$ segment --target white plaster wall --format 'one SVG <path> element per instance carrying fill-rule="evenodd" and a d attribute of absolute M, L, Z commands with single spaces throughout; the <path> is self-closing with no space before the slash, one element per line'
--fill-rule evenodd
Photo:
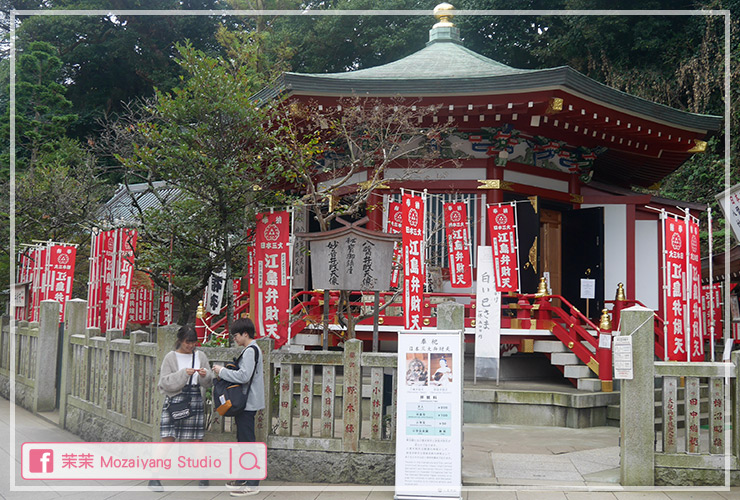
<path fill-rule="evenodd" d="M 356 173 L 352 175 L 344 185 L 350 185 L 355 184 L 361 182 L 365 182 L 367 179 L 367 171 L 362 171 Z M 324 189 L 338 181 L 341 178 L 335 178 L 335 179 L 323 181 L 318 184 L 318 189 Z"/>
<path fill-rule="evenodd" d="M 473 180 L 486 179 L 486 168 L 470 167 L 472 168 L 433 168 L 419 169 L 389 168 L 385 170 L 384 178 L 388 180 Z"/>
<path fill-rule="evenodd" d="M 560 180 L 523 173 L 504 169 L 504 180 L 506 181 L 542 188 L 562 192 L 568 192 L 568 182 Z"/>
<path fill-rule="evenodd" d="M 603 285 L 605 300 L 613 300 L 619 282 L 625 283 L 627 275 L 627 256 L 626 233 L 627 220 L 626 205 L 594 205 L 584 204 L 581 208 L 592 208 L 600 206 L 604 208 L 604 281 Z"/>
<path fill-rule="evenodd" d="M 635 241 L 635 298 L 653 310 L 658 310 L 660 301 L 659 278 L 660 263 L 659 234 L 659 221 L 640 220 L 636 222 Z"/>

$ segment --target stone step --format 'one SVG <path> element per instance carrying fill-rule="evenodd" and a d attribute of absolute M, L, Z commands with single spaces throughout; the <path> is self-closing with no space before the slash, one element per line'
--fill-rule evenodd
<path fill-rule="evenodd" d="M 561 353 L 570 352 L 566 346 L 562 342 L 558 340 L 535 340 L 534 345 L 534 352 L 547 353 Z"/>
<path fill-rule="evenodd" d="M 587 366 L 583 365 L 564 365 L 564 376 L 567 378 L 575 378 L 580 379 L 585 378 L 589 378 L 594 374 Z"/>
<path fill-rule="evenodd" d="M 550 360 L 553 365 L 576 365 L 581 363 L 575 353 L 569 352 L 553 352 Z"/>
<path fill-rule="evenodd" d="M 601 380 L 594 378 L 580 378 L 577 382 L 577 389 L 586 391 L 595 392 L 600 392 L 602 389 Z"/>

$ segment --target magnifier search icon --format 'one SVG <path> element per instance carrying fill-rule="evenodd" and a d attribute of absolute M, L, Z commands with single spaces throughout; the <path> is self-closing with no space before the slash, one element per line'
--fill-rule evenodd
<path fill-rule="evenodd" d="M 258 458 L 254 453 L 250 452 L 244 452 L 239 458 L 239 465 L 245 470 L 261 469 L 258 465 Z M 249 466 L 245 465 L 250 463 L 251 461 L 250 459 L 244 460 L 248 455 L 253 461 L 253 465 Z"/>

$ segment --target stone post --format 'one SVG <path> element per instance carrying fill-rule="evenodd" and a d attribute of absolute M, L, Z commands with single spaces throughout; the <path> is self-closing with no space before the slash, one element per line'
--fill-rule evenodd
<path fill-rule="evenodd" d="M 343 422 L 344 428 L 342 436 L 343 452 L 359 452 L 360 428 L 361 420 L 360 413 L 362 382 L 361 366 L 362 346 L 362 341 L 355 339 L 345 341 L 343 363 Z"/>
<path fill-rule="evenodd" d="M 160 328 L 157 334 L 157 350 L 156 365 L 154 389 L 152 395 L 152 406 L 153 410 L 152 429 L 152 441 L 160 441 L 160 425 L 161 412 L 164 400 L 164 397 L 158 389 L 158 382 L 160 375 L 162 362 L 167 353 L 174 349 L 176 338 L 180 325 L 174 324 L 166 326 Z"/>
<path fill-rule="evenodd" d="M 139 367 L 136 361 L 136 345 L 149 340 L 149 333 L 141 330 L 131 332 L 129 340 L 129 353 L 128 351 L 129 360 L 128 371 L 126 379 L 132 381 L 136 380 Z M 138 402 L 140 399 L 137 394 L 142 389 L 135 387 L 136 383 L 128 385 L 125 389 L 126 398 L 124 402 L 124 408 L 127 421 L 127 425 L 129 429 L 133 429 L 135 425 L 133 420 L 136 413 L 141 411 Z M 141 419 L 140 415 L 138 418 Z"/>
<path fill-rule="evenodd" d="M 453 302 L 441 302 L 437 307 L 437 329 L 442 330 L 464 330 L 465 327 L 464 322 L 464 305 Z"/>
<path fill-rule="evenodd" d="M 59 400 L 59 425 L 62 429 L 66 428 L 66 416 L 67 399 L 72 389 L 72 379 L 74 371 L 73 360 L 73 347 L 71 343 L 71 336 L 76 334 L 79 335 L 85 333 L 87 314 L 87 301 L 80 299 L 72 299 L 66 302 L 66 308 L 64 334 L 62 339 L 61 378 L 59 386 L 60 395 Z"/>
<path fill-rule="evenodd" d="M 257 412 L 255 420 L 255 433 L 257 441 L 266 443 L 272 423 L 272 410 L 271 406 L 272 400 L 272 379 L 271 358 L 274 342 L 272 338 L 261 338 L 257 340 L 257 344 L 261 351 L 263 356 L 263 375 L 265 402 L 265 409 Z"/>
<path fill-rule="evenodd" d="M 654 486 L 654 450 L 655 442 L 654 419 L 654 346 L 653 311 L 638 305 L 622 310 L 620 336 L 632 335 L 633 380 L 621 380 L 620 409 L 620 453 L 621 459 L 620 482 L 621 486 Z"/>
<path fill-rule="evenodd" d="M 33 412 L 53 411 L 56 404 L 56 376 L 59 333 L 60 306 L 58 302 L 50 300 L 41 301 L 40 307 L 38 339 L 36 350 L 36 367 L 34 375 L 34 385 Z"/>

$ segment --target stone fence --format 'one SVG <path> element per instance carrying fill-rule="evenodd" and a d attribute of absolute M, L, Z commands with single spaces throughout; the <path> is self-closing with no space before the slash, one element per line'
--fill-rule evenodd
<path fill-rule="evenodd" d="M 740 455 L 740 410 L 737 400 L 740 387 L 740 351 L 732 352 L 731 362 L 663 362 L 654 360 L 654 331 L 652 321 L 653 311 L 642 307 L 633 307 L 622 311 L 622 329 L 619 335 L 632 335 L 633 379 L 621 381 L 620 427 L 621 433 L 621 485 L 626 486 L 670 485 L 675 486 L 740 484 L 740 469 L 738 462 Z"/>
<path fill-rule="evenodd" d="M 256 415 L 256 439 L 267 443 L 269 480 L 307 481 L 320 476 L 323 481 L 392 484 L 394 475 L 396 354 L 363 353 L 359 340 L 347 341 L 343 352 L 315 351 L 273 351 L 271 339 L 259 339 L 258 343 L 264 354 L 264 375 L 266 407 Z M 101 336 L 98 329 L 86 328 L 86 302 L 81 300 L 68 301 L 61 345 L 61 376 L 56 385 L 59 310 L 57 302 L 42 302 L 39 324 L 15 324 L 15 357 L 10 354 L 10 324 L 5 320 L 0 337 L 0 394 L 10 396 L 9 374 L 14 370 L 16 403 L 32 411 L 54 410 L 58 385 L 60 426 L 89 441 L 147 441 L 159 439 L 159 422 L 163 400 L 157 386 L 162 358 L 173 348 L 177 327 L 160 329 L 156 343 L 149 342 L 147 332 L 136 331 L 125 338 L 122 331 L 112 330 Z M 214 406 L 207 401 L 208 441 L 234 441 L 233 418 L 223 418 L 211 410 Z M 239 348 L 203 347 L 211 363 L 231 361 L 239 352 Z"/>

